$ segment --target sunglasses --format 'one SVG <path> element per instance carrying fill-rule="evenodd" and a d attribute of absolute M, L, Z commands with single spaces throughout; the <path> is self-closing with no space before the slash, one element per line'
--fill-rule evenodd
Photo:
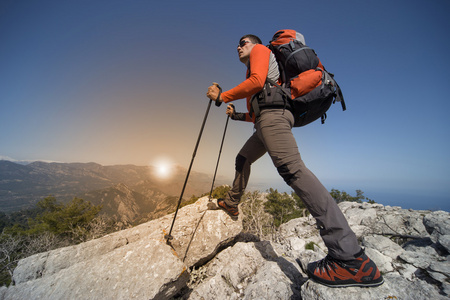
<path fill-rule="evenodd" d="M 238 45 L 237 47 L 242 47 L 240 48 L 244 47 L 247 43 L 250 43 L 250 41 L 245 40 L 241 40 Z"/>

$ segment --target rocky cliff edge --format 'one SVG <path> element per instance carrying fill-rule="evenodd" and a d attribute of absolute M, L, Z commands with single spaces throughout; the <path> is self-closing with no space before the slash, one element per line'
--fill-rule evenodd
<path fill-rule="evenodd" d="M 208 210 L 208 197 L 203 197 L 193 204 L 179 210 L 172 232 L 173 239 L 169 246 L 164 237 L 170 229 L 174 214 L 88 242 L 35 255 L 21 260 L 14 272 L 14 286 L 0 288 L 0 299 L 235 299 L 447 299 L 450 294 L 450 213 L 442 211 L 415 211 L 375 204 L 344 202 L 339 205 L 370 257 L 376 262 L 386 281 L 382 286 L 374 288 L 328 288 L 308 279 L 304 271 L 309 262 L 324 257 L 326 249 L 318 234 L 314 221 L 311 217 L 299 218 L 282 225 L 272 241 L 262 241 L 249 234 L 242 233 L 242 219 L 234 221 L 221 210 Z"/>

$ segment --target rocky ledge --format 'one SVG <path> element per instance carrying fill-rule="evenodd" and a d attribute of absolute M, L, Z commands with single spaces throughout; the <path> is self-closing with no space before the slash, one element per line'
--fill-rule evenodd
<path fill-rule="evenodd" d="M 329 288 L 309 280 L 304 270 L 306 265 L 311 261 L 324 258 L 326 249 L 318 234 L 313 217 L 298 218 L 282 225 L 272 241 L 262 241 L 242 232 L 242 220 L 233 221 L 222 210 L 208 210 L 209 199 L 201 198 L 195 203 L 180 209 L 172 233 L 171 245 L 167 244 L 164 236 L 170 230 L 173 214 L 147 223 L 78 245 L 38 254 L 21 260 L 14 273 L 15 286 L 0 288 L 0 299 L 223 299 L 432 299 L 447 299 L 450 294 L 450 213 L 442 211 L 415 211 L 375 204 L 344 202 L 339 205 L 370 257 L 377 263 L 385 279 L 385 284 L 375 288 Z"/>

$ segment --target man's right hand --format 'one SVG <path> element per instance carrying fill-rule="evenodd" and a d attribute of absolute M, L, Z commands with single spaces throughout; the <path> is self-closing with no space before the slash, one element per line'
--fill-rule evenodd
<path fill-rule="evenodd" d="M 214 84 L 209 87 L 208 88 L 207 94 L 206 94 L 208 98 L 214 101 L 222 102 L 223 101 L 221 97 L 220 96 L 220 88 L 218 84 L 216 83 L 212 83 Z"/>

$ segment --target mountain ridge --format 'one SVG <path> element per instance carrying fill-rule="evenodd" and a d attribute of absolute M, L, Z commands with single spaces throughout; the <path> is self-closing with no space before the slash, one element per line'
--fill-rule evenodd
<path fill-rule="evenodd" d="M 174 168 L 172 176 L 164 180 L 157 177 L 155 166 L 137 166 L 133 164 L 105 166 L 93 162 L 87 163 L 59 163 L 53 162 L 49 163 L 39 161 L 30 163 L 26 165 L 0 159 L 0 211 L 7 212 L 15 211 L 33 206 L 39 201 L 50 195 L 54 196 L 58 201 L 67 202 L 76 197 L 82 198 L 89 194 L 110 188 L 119 184 L 124 184 L 132 190 L 136 188 L 136 192 L 148 197 L 154 194 L 163 194 L 167 197 L 174 197 L 179 195 L 184 182 L 187 170 L 179 166 Z M 186 188 L 185 197 L 202 194 L 210 188 L 212 176 L 193 171 L 190 175 Z"/>

